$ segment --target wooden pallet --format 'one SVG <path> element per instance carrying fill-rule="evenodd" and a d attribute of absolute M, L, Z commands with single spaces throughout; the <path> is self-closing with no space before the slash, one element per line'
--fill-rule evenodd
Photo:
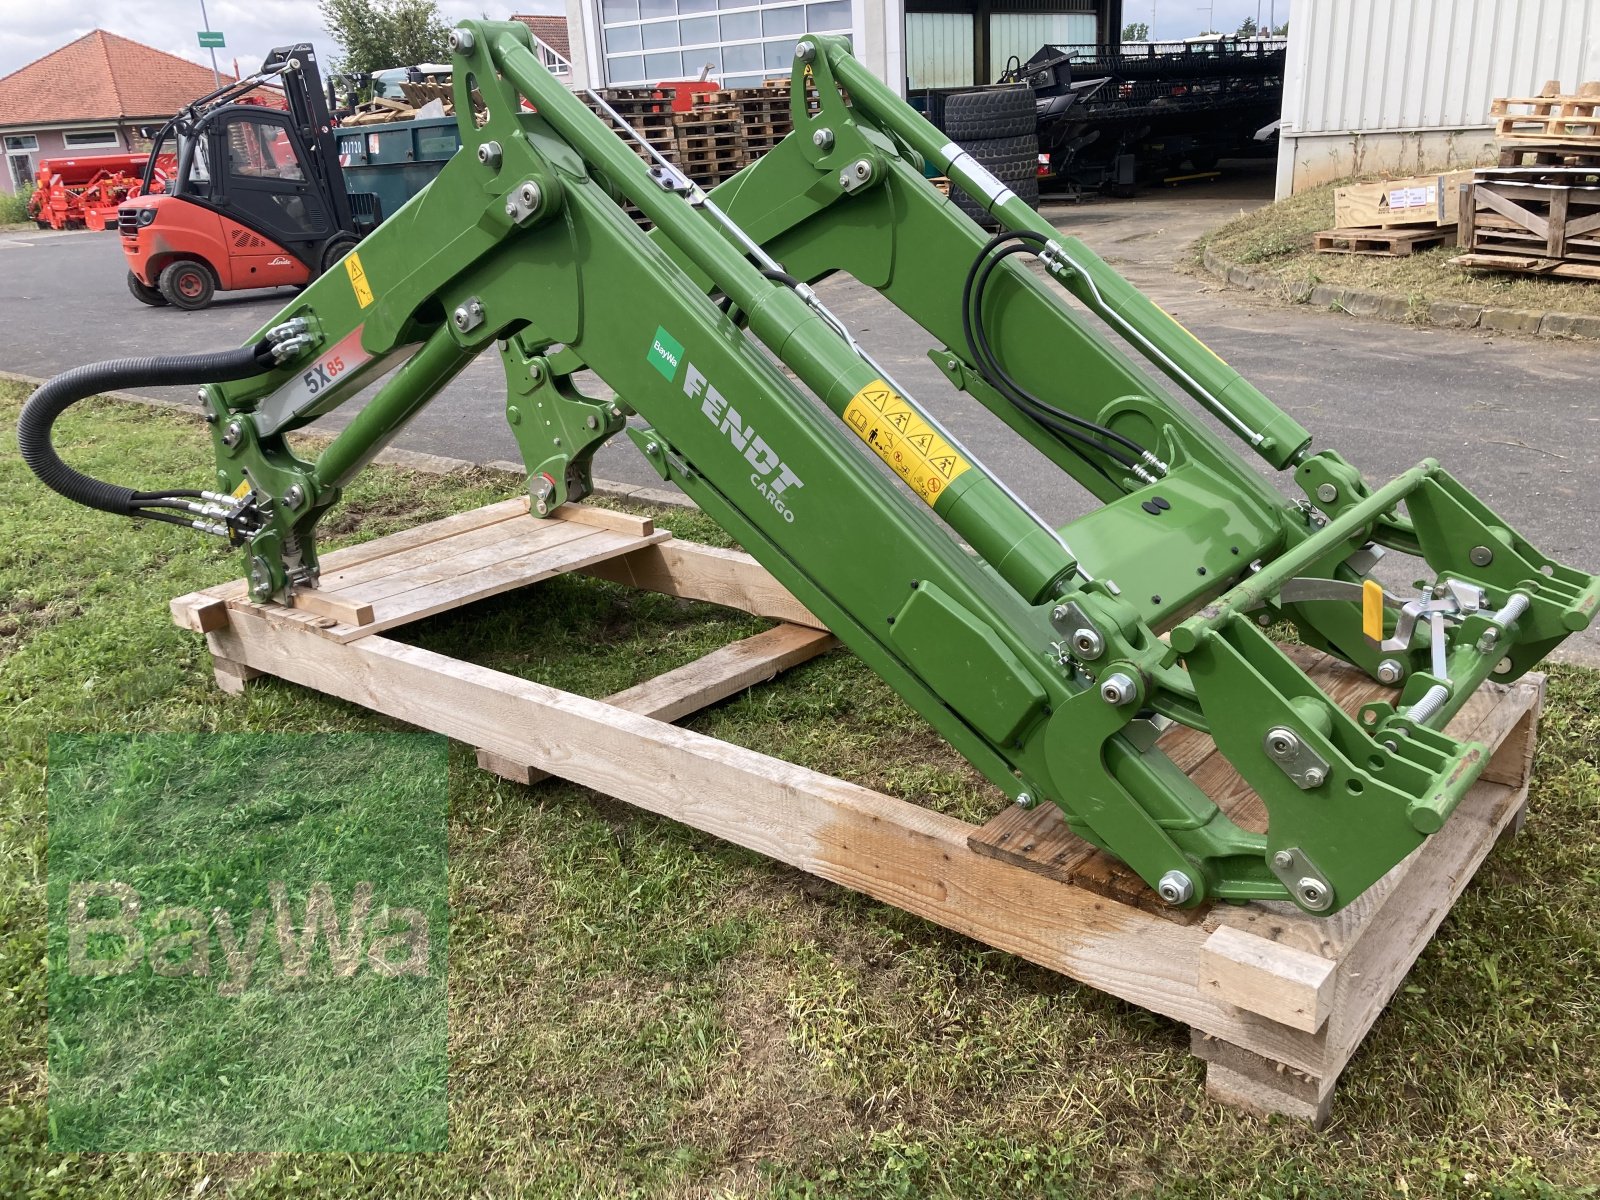
<path fill-rule="evenodd" d="M 1559 260 L 1524 254 L 1475 252 L 1450 259 L 1451 266 L 1580 280 L 1600 280 L 1600 263 L 1583 262 L 1566 259 Z"/>
<path fill-rule="evenodd" d="M 1498 145 L 1499 155 L 1498 164 L 1499 168 L 1510 168 L 1544 166 L 1549 167 L 1600 168 L 1600 141 L 1547 140 L 1520 139 L 1513 141 L 1500 141 Z"/>
<path fill-rule="evenodd" d="M 1314 234 L 1314 249 L 1321 253 L 1363 254 L 1376 256 L 1397 257 L 1408 256 L 1420 250 L 1454 242 L 1458 233 L 1455 224 L 1417 228 L 1365 228 L 1331 229 Z"/>
<path fill-rule="evenodd" d="M 1490 113 L 1497 137 L 1504 140 L 1586 140 L 1600 137 L 1600 82 L 1582 83 L 1575 94 L 1563 94 L 1558 81 L 1547 83 L 1539 96 L 1499 98 L 1492 101 Z"/>
<path fill-rule="evenodd" d="M 1541 258 L 1553 262 L 1600 263 L 1600 187 L 1591 182 L 1595 174 L 1585 170 L 1564 171 L 1551 169 L 1536 171 L 1536 181 L 1523 172 L 1483 172 L 1471 184 L 1462 207 L 1459 245 L 1470 254 L 1505 254 L 1515 257 Z"/>
<path fill-rule="evenodd" d="M 236 693 L 255 675 L 273 675 L 472 744 L 483 767 L 520 783 L 557 775 L 747 847 L 1064 974 L 1189 1026 L 1213 1098 L 1238 1107 L 1324 1121 L 1337 1077 L 1499 836 L 1522 820 L 1543 689 L 1542 676 L 1529 676 L 1512 687 L 1487 684 L 1451 723 L 1450 732 L 1491 747 L 1491 763 L 1442 829 L 1351 906 L 1323 920 L 1283 903 L 1222 904 L 1185 913 L 1166 909 L 1125 867 L 1067 834 L 1054 807 L 1006 810 L 982 827 L 669 724 L 834 645 L 818 621 L 748 556 L 673 539 L 637 517 L 564 506 L 551 521 L 532 521 L 523 501 L 508 501 L 324 556 L 328 595 L 290 607 L 250 602 L 238 583 L 174 599 L 174 621 L 206 636 L 220 687 Z M 380 631 L 570 570 L 673 596 L 719 603 L 780 622 L 774 629 L 604 700 L 589 699 L 393 640 Z M 1260 828 L 1262 806 L 1202 734 L 1170 729 L 1162 746 L 1237 821 Z M 1314 681 L 1351 709 L 1384 689 L 1325 656 L 1297 651 Z"/>

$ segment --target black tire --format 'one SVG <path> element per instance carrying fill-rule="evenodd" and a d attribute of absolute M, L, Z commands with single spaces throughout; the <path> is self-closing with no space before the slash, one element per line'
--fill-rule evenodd
<path fill-rule="evenodd" d="M 180 260 L 169 265 L 160 273 L 159 286 L 161 294 L 170 304 L 181 309 L 192 311 L 204 308 L 211 302 L 215 291 L 215 279 L 210 270 L 205 264 L 191 260 Z"/>
<path fill-rule="evenodd" d="M 1037 208 L 1039 201 L 1037 138 L 1030 136 L 973 142 L 964 147 L 971 156 L 1002 184 L 1009 188 L 1030 207 Z M 968 197 L 958 184 L 952 183 L 951 196 L 960 210 L 985 228 L 996 228 L 998 223 L 977 200 Z"/>
<path fill-rule="evenodd" d="M 338 233 L 329 238 L 323 247 L 319 262 L 318 276 L 326 272 L 334 266 L 358 244 L 358 238 L 348 233 Z"/>
<path fill-rule="evenodd" d="M 999 86 L 950 95 L 946 101 L 944 111 L 944 133 L 953 141 L 962 144 L 972 140 L 1009 138 L 1035 133 L 1037 124 L 1033 89 L 1026 84 Z"/>
<path fill-rule="evenodd" d="M 158 289 L 150 287 L 141 281 L 135 273 L 130 270 L 127 274 L 127 285 L 131 294 L 142 303 L 153 307 L 166 306 L 168 302 Z"/>

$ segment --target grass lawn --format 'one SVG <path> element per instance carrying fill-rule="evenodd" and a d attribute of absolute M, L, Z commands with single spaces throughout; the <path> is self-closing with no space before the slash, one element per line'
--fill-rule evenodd
<path fill-rule="evenodd" d="M 1344 285 L 1409 297 L 1417 320 L 1426 322 L 1429 302 L 1448 301 L 1525 310 L 1600 315 L 1600 287 L 1586 281 L 1531 277 L 1515 273 L 1464 270 L 1449 265 L 1462 251 L 1452 244 L 1397 259 L 1365 255 L 1315 253 L 1312 234 L 1334 227 L 1334 190 L 1356 180 L 1345 179 L 1314 188 L 1238 217 L 1199 240 L 1194 248 L 1196 260 L 1207 247 L 1227 263 L 1269 274 L 1281 281 L 1283 299 L 1299 301 L 1316 284 Z M 1361 176 L 1360 182 L 1381 177 Z"/>
<path fill-rule="evenodd" d="M 9 449 L 0 450 L 0 698 L 5 744 L 0 826 L 0 1196 L 132 1197 L 879 1196 L 1579 1196 L 1600 1176 L 1600 806 L 1600 674 L 1555 670 L 1527 831 L 1491 857 L 1345 1074 L 1328 1131 L 1254 1119 L 1208 1103 L 1186 1029 L 899 912 L 561 781 L 521 788 L 476 771 L 465 747 L 450 748 L 450 1151 L 442 1154 L 52 1154 L 47 1150 L 44 773 L 49 732 L 383 732 L 398 725 L 360 709 L 269 679 L 232 698 L 212 686 L 202 640 L 170 625 L 167 599 L 235 575 L 236 557 L 175 527 L 134 525 L 70 505 L 42 490 Z M 403 635 L 431 648 L 599 696 L 761 628 L 755 618 L 584 579 L 558 579 L 418 626 Z M 983 787 L 872 674 L 836 653 L 693 719 L 697 729 L 971 816 L 993 803 Z M 59 425 L 68 461 L 134 485 L 206 478 L 210 456 L 198 422 L 181 412 L 92 402 Z M 482 472 L 440 477 L 374 467 L 359 477 L 334 525 L 341 540 L 371 536 L 506 496 L 520 481 Z M 682 535 L 727 544 L 697 513 L 652 514 Z M 10 447 L 22 388 L 0 383 L 0 445 Z"/>

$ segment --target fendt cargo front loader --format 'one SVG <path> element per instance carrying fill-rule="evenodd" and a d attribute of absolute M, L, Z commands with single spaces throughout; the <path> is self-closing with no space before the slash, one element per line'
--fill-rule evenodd
<path fill-rule="evenodd" d="M 1073 832 L 1124 860 L 1169 903 L 1281 898 L 1323 915 L 1350 903 L 1443 824 L 1485 764 L 1485 749 L 1439 732 L 1483 680 L 1517 678 L 1594 615 L 1600 580 L 1546 557 L 1430 459 L 1376 488 L 1073 238 L 1063 237 L 861 67 L 840 38 L 811 37 L 798 44 L 790 94 L 795 132 L 709 196 L 663 160 L 649 166 L 538 63 L 522 25 L 467 21 L 451 35 L 463 149 L 432 184 L 234 352 L 87 366 L 47 383 L 29 402 L 18 432 L 26 461 L 57 492 L 97 509 L 194 526 L 242 546 L 252 596 L 264 601 L 318 586 L 317 524 L 382 445 L 481 351 L 500 353 L 510 404 L 537 417 L 514 424 L 538 515 L 586 495 L 595 448 L 625 431 L 660 474 L 680 487 L 1001 790 L 1021 803 L 1056 803 Z M 1059 530 L 1042 521 L 859 345 L 810 285 L 839 270 L 876 289 L 929 333 L 937 367 L 1097 499 L 1099 508 Z M 93 480 L 67 467 L 50 446 L 50 424 L 73 401 L 109 387 L 199 383 L 218 468 L 204 489 L 142 492 Z M 1156 733 L 1173 720 L 1206 732 L 1265 804 L 1266 834 L 1239 829 L 1156 747 Z M 1393 688 L 1392 697 L 1347 716 L 1267 635 L 1278 622 Z M 380 389 L 314 462 L 291 451 L 286 438 L 390 372 Z M 1370 571 L 1385 550 L 1416 557 L 1421 593 L 1387 596 Z M 925 164 L 983 203 L 1001 227 L 992 239 L 925 180 Z M 1221 424 L 1221 437 L 1112 345 L 1102 323 Z M 1233 443 L 1291 476 L 1303 498 L 1287 501 Z M 617 399 L 586 397 L 573 383 L 582 368 L 605 380 Z M 624 200 L 654 222 L 641 233 Z"/>

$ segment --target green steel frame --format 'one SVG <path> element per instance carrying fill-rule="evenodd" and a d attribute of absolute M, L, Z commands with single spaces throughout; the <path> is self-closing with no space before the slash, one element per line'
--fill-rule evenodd
<path fill-rule="evenodd" d="M 814 37 L 798 46 L 791 91 L 795 133 L 708 198 L 665 164 L 649 166 L 538 64 L 522 25 L 467 21 L 453 35 L 457 113 L 472 114 L 475 87 L 489 111 L 461 124 L 464 147 L 432 184 L 262 329 L 291 360 L 252 379 L 204 388 L 222 488 L 237 496 L 253 593 L 263 599 L 317 583 L 316 526 L 344 486 L 404 423 L 479 352 L 497 347 L 507 374 L 507 416 L 525 458 L 537 513 L 586 494 L 595 447 L 625 430 L 663 477 L 678 484 L 995 784 L 1020 803 L 1055 802 L 1076 833 L 1122 858 L 1171 903 L 1286 898 L 1315 913 L 1344 907 L 1440 826 L 1484 766 L 1485 749 L 1438 732 L 1484 678 L 1514 679 L 1593 615 L 1600 581 L 1544 557 L 1430 460 L 1375 491 L 1334 451 L 1311 451 L 1311 435 L 1077 241 L 1059 234 L 863 69 L 840 39 Z M 860 349 L 808 285 L 840 271 L 876 289 L 928 331 L 938 367 L 1100 501 L 1096 511 L 1058 531 L 1038 519 Z M 977 198 L 1044 268 L 1036 274 L 1015 253 L 994 257 L 982 291 L 981 334 L 1016 386 L 1147 450 L 1135 463 L 1038 420 L 1006 395 L 972 349 L 963 290 L 989 238 L 924 179 L 928 163 Z M 1172 720 L 1209 732 L 1270 813 L 1265 836 L 1237 828 L 1154 744 Z M 1266 634 L 1278 621 L 1398 689 L 1352 719 L 1320 692 Z M 1380 546 L 1423 558 L 1436 582 L 1413 601 L 1380 605 L 1366 576 Z M 292 452 L 285 437 L 393 371 L 316 462 Z M 1105 328 L 1150 360 L 1225 430 L 1221 437 L 1116 348 Z M 1224 439 L 1236 437 L 1305 493 L 1290 502 Z M 572 380 L 585 367 L 608 383 L 616 399 L 585 397 Z M 653 220 L 648 236 L 626 215 L 624 198 Z"/>

